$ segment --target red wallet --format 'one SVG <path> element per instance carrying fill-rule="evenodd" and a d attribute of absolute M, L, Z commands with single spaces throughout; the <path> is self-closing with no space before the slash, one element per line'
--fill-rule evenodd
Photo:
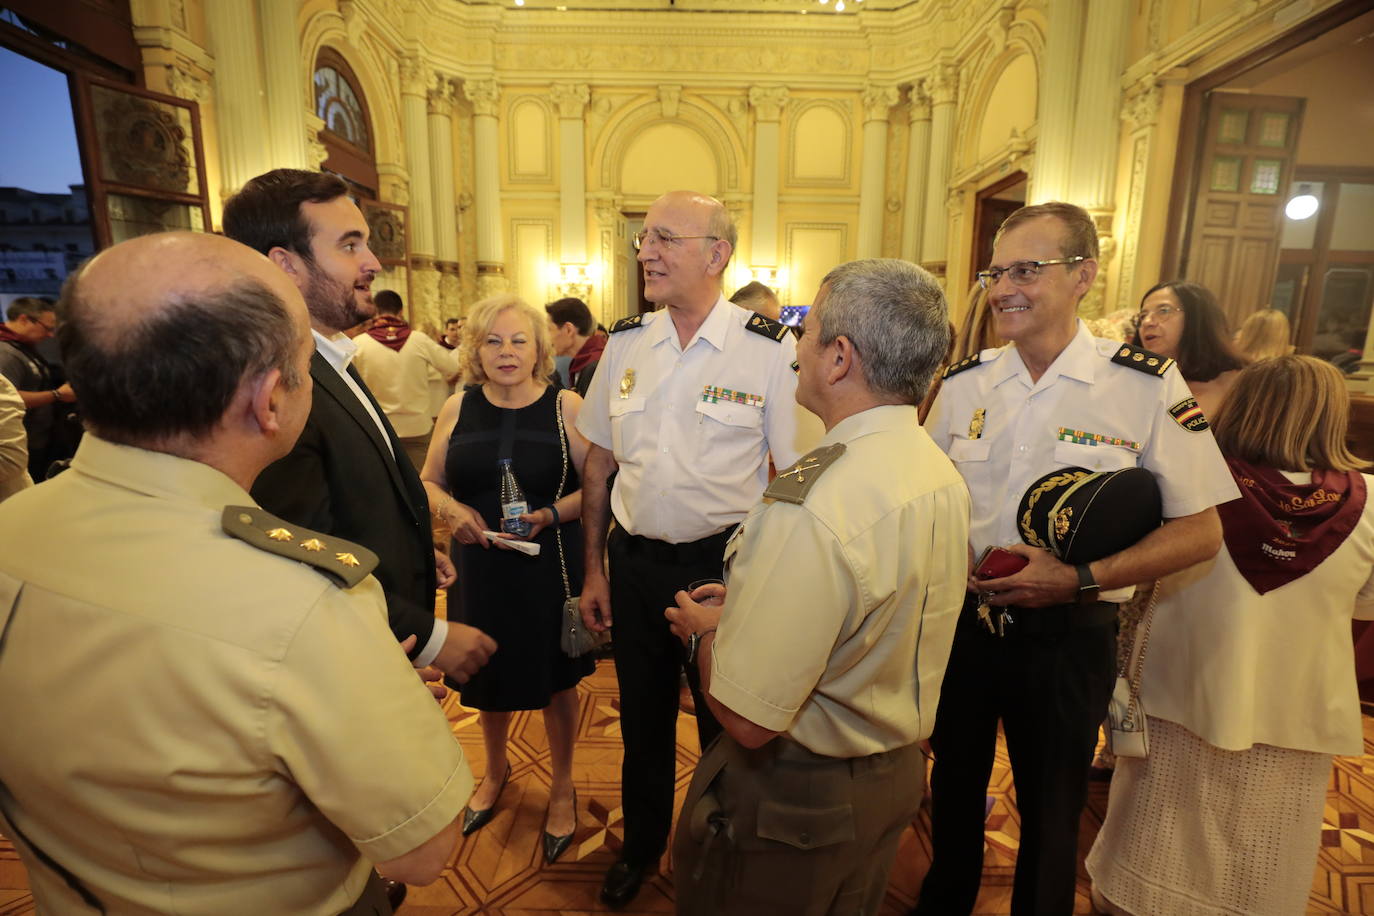
<path fill-rule="evenodd" d="M 1001 578 L 1012 575 L 1028 565 L 1029 559 L 999 546 L 989 546 L 983 553 L 975 566 L 974 577 L 978 579 L 988 579 Z"/>

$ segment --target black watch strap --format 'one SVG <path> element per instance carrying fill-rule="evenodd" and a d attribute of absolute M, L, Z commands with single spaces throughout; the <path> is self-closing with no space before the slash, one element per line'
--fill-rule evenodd
<path fill-rule="evenodd" d="M 1079 605 L 1096 603 L 1099 599 L 1100 589 L 1093 576 L 1088 563 L 1075 565 L 1075 570 L 1077 574 L 1079 583 L 1077 602 Z"/>

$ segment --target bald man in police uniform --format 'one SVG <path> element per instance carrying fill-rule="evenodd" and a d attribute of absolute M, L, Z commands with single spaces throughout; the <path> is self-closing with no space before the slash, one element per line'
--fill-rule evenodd
<path fill-rule="evenodd" d="M 586 625 L 602 631 L 614 623 L 614 652 L 621 707 L 624 848 L 603 882 L 601 900 L 618 907 L 631 900 L 664 851 L 671 827 L 676 769 L 676 727 L 682 655 L 661 613 L 677 589 L 699 579 L 720 577 L 723 549 L 731 531 L 757 501 L 767 482 L 770 452 L 778 467 L 792 463 L 820 437 L 813 419 L 795 405 L 794 339 L 785 325 L 733 305 L 722 294 L 721 279 L 733 252 L 737 232 L 722 202 L 691 191 L 666 193 L 652 204 L 636 242 L 647 298 L 662 308 L 615 323 L 576 425 L 591 444 L 582 477 L 586 575 L 580 603 Z M 700 747 L 705 748 L 720 730 L 699 694 L 694 668 L 687 671 L 695 700 Z M 609 559 L 610 578 L 603 573 L 603 551 Z M 606 536 L 612 514 L 617 528 Z M 605 486 L 614 472 L 614 490 Z"/>
<path fill-rule="evenodd" d="M 842 265 L 828 274 L 806 319 L 798 350 L 798 401 L 822 420 L 827 431 L 821 446 L 778 474 L 727 548 L 729 586 L 702 586 L 695 597 L 725 596 L 723 607 L 699 603 L 682 591 L 666 615 L 695 658 L 710 705 L 726 732 L 704 755 L 694 775 L 673 843 L 678 914 L 744 915 L 877 914 L 900 835 L 918 811 L 924 783 L 919 741 L 929 735 L 965 582 L 968 494 L 955 469 L 920 427 L 916 410 L 949 343 L 944 297 L 931 275 L 905 261 L 865 260 Z"/>
<path fill-rule="evenodd" d="M 290 450 L 310 411 L 312 339 L 305 304 L 290 280 L 261 255 L 219 236 L 173 233 L 137 238 L 101 253 L 68 282 L 60 340 L 73 386 L 80 392 L 89 430 L 67 472 L 0 505 L 0 829 L 18 848 L 40 911 L 205 914 L 384 914 L 392 911 L 375 871 L 412 884 L 433 881 L 455 847 L 458 815 L 473 787 L 469 768 L 438 707 L 388 630 L 384 598 L 370 571 L 377 558 L 362 547 L 276 520 L 256 506 L 247 492 L 259 470 Z M 213 360 L 184 342 L 194 333 L 220 341 Z"/>
<path fill-rule="evenodd" d="M 1002 546 L 1027 558 L 1026 568 L 1008 577 L 982 580 L 966 599 L 946 675 L 932 746 L 933 860 L 915 912 L 924 916 L 962 916 L 973 911 L 982 875 L 985 798 L 1001 720 L 1012 769 L 1021 828 L 1011 907 L 1013 916 L 1068 916 L 1074 908 L 1078 827 L 1094 748 L 1115 679 L 1117 603 L 1130 597 L 1134 587 L 1215 555 L 1223 537 L 1215 505 L 1239 496 L 1234 482 L 1173 360 L 1114 341 L 1095 339 L 1077 317 L 1077 306 L 1096 278 L 1098 243 L 1092 216 L 1073 204 L 1053 202 L 1018 209 L 998 229 L 990 269 L 980 273 L 1004 348 L 986 350 L 949 368 L 925 426 L 956 465 L 971 493 L 970 555 L 978 557 L 987 546 Z M 1033 481 L 1066 466 L 1102 472 L 1140 466 L 1152 472 L 1161 490 L 1165 523 L 1133 545 L 1090 563 L 1068 565 L 1043 548 L 1025 544 L 1016 509 Z"/>

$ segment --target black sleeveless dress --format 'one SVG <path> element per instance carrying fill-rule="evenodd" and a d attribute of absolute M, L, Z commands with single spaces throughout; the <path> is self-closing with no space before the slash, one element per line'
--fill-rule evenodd
<path fill-rule="evenodd" d="M 557 538 L 560 534 L 572 595 L 580 594 L 582 582 L 582 528 L 577 520 L 558 528 L 547 527 L 534 539 L 542 548 L 537 558 L 496 547 L 451 545 L 458 579 L 448 590 L 449 618 L 481 629 L 499 644 L 489 662 L 464 685 L 448 684 L 459 691 L 464 706 L 491 711 L 541 709 L 549 704 L 552 694 L 572 687 L 595 669 L 592 658 L 572 659 L 562 653 L 559 642 L 564 591 Z M 446 461 L 446 475 L 453 498 L 475 508 L 492 530 L 499 530 L 499 458 L 508 456 L 531 510 L 549 505 L 557 497 L 561 476 L 567 471 L 561 494 L 577 491 L 581 484 L 565 440 L 561 445 L 556 415 L 558 391 L 551 385 L 535 403 L 516 410 L 496 407 L 477 385 L 465 392 L 457 425 L 451 435 Z"/>

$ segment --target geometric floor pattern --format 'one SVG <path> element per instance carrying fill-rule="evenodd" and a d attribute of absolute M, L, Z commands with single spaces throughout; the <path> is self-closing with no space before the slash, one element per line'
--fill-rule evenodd
<path fill-rule="evenodd" d="M 547 743 L 539 712 L 516 713 L 511 724 L 511 776 L 492 822 L 460 843 L 452 863 L 432 886 L 411 888 L 401 916 L 580 914 L 606 912 L 597 896 L 602 877 L 621 844 L 619 711 L 614 670 L 610 661 L 601 661 L 595 674 L 582 682 L 575 765 L 579 826 L 574 843 L 555 866 L 544 866 L 538 850 L 550 780 Z M 1374 718 L 1365 715 L 1365 756 L 1337 759 L 1333 768 L 1308 913 L 1374 914 Z M 983 888 L 974 911 L 979 914 L 1009 913 L 1011 880 L 1018 842 L 1018 820 L 1006 756 L 1000 742 L 990 793 L 996 799 L 987 825 Z M 903 837 L 882 913 L 899 915 L 912 906 L 929 862 L 928 824 L 923 816 Z M 0 916 L 36 913 L 23 868 L 11 846 L 0 837 Z M 476 775 L 483 771 L 483 751 L 476 711 L 464 708 L 451 693 L 443 707 Z M 657 914 L 673 912 L 671 865 L 666 856 L 659 874 L 646 883 L 626 914 Z M 678 802 L 680 806 L 697 756 L 694 720 L 683 714 L 678 725 Z M 1094 784 L 1083 818 L 1082 853 L 1090 846 L 1106 807 L 1106 784 Z M 1093 913 L 1081 867 L 1076 913 Z"/>

